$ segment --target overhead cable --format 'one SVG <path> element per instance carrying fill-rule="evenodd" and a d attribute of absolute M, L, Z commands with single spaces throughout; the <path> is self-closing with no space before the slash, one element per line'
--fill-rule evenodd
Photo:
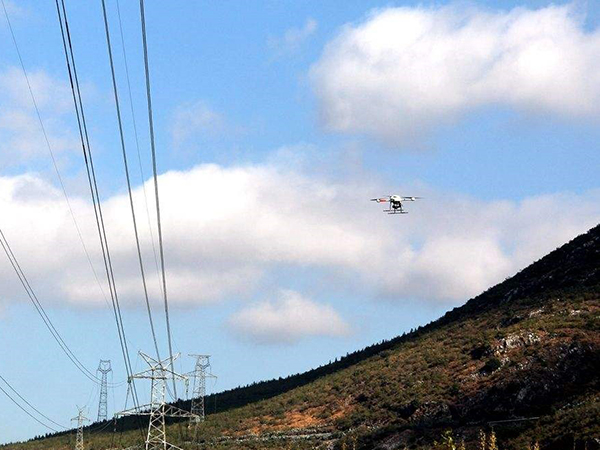
<path fill-rule="evenodd" d="M 129 200 L 139 264 L 143 287 L 149 322 L 156 353 L 159 361 L 160 355 L 153 321 L 146 280 L 141 250 L 137 223 L 132 191 L 124 136 L 118 92 L 113 59 L 108 20 L 106 12 L 105 0 L 102 0 L 102 4 L 107 46 L 110 64 L 114 97 L 118 124 L 121 147 L 126 177 Z"/>
<path fill-rule="evenodd" d="M 30 284 L 17 259 L 2 229 L 0 229 L 0 243 L 9 261 L 27 294 L 44 323 L 58 344 L 66 355 L 80 372 L 82 372 L 87 378 L 96 383 L 101 381 L 88 369 L 84 365 L 71 350 L 66 343 L 50 319 Z"/>
<path fill-rule="evenodd" d="M 64 0 L 55 0 L 60 27 L 64 51 L 80 136 L 87 177 L 93 204 L 96 222 L 111 299 L 120 343 L 128 379 L 132 385 L 134 404 L 138 405 L 137 393 L 132 375 L 131 364 L 119 302 L 114 276 L 104 221 L 91 150 L 77 73 L 74 54 Z"/>
<path fill-rule="evenodd" d="M 17 391 L 16 391 L 6 379 L 0 375 L 0 379 L 27 405 L 38 414 L 48 421 L 57 426 L 64 429 L 68 428 L 56 422 L 48 417 L 40 411 L 29 402 Z"/>
<path fill-rule="evenodd" d="M 68 195 L 51 145 L 39 109 L 29 78 L 12 26 L 4 0 L 2 0 L 2 5 L 12 39 L 20 64 L 27 86 L 30 96 L 44 139 L 47 148 L 60 186 L 71 216 L 75 228 L 81 244 L 96 281 L 104 299 L 108 304 L 105 293 L 91 259 L 81 232 L 79 225 L 77 221 Z"/>
<path fill-rule="evenodd" d="M 155 196 L 159 249 L 161 268 L 165 316 L 168 341 L 169 355 L 171 363 L 173 362 L 172 337 L 170 323 L 166 280 L 161 219 L 158 181 L 155 140 L 153 118 L 150 76 L 147 43 L 145 13 L 144 0 L 140 0 L 140 11 L 142 35 L 144 58 L 144 62 L 146 85 L 146 91 L 149 127 L 152 161 Z M 177 390 L 176 386 L 175 375 L 172 376 L 174 395 L 177 399 Z"/>
<path fill-rule="evenodd" d="M 41 421 L 28 411 L 19 403 L 4 389 L 0 386 L 0 391 L 1 391 L 18 407 L 29 416 L 41 425 L 49 429 L 54 432 L 59 432 L 59 430 L 57 430 Z"/>
<path fill-rule="evenodd" d="M 151 222 L 150 212 L 145 180 L 146 180 L 143 168 L 138 134 L 136 117 L 131 86 L 126 48 L 121 17 L 119 0 L 117 0 L 116 4 L 120 35 L 121 44 L 123 56 L 125 73 L 126 77 L 129 103 L 132 120 L 132 124 L 134 135 L 138 165 L 145 206 L 146 216 L 153 254 L 156 272 L 160 291 L 162 296 L 162 287 L 158 260 L 153 229 Z"/>

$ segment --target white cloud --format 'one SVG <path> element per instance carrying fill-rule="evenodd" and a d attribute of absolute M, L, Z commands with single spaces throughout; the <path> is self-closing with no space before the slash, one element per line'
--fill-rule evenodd
<path fill-rule="evenodd" d="M 333 131 L 369 134 L 390 145 L 401 146 L 413 143 L 439 126 L 450 123 L 479 108 L 491 105 L 504 105 L 519 111 L 556 115 L 562 117 L 598 117 L 600 110 L 600 29 L 586 30 L 583 18 L 572 4 L 532 10 L 520 7 L 507 12 L 458 6 L 432 8 L 418 7 L 404 7 L 376 10 L 362 23 L 346 26 L 338 36 L 327 45 L 320 59 L 311 69 L 311 76 L 320 104 L 322 118 L 326 126 Z"/>
<path fill-rule="evenodd" d="M 196 101 L 196 102 L 180 105 L 174 112 L 171 122 L 171 131 L 175 147 L 178 147 L 192 138 L 204 137 L 211 136 L 222 131 L 226 125 L 222 115 L 213 110 L 204 101 Z"/>
<path fill-rule="evenodd" d="M 229 167 L 203 165 L 187 171 L 171 171 L 159 177 L 170 300 L 176 306 L 214 302 L 233 297 L 252 298 L 261 290 L 261 282 L 281 268 L 295 267 L 327 272 L 330 289 L 361 294 L 367 298 L 380 296 L 398 300 L 409 298 L 456 304 L 502 280 L 600 221 L 600 190 L 575 195 L 569 193 L 530 197 L 520 202 L 502 201 L 484 202 L 455 193 L 424 189 L 417 192 L 427 198 L 406 207 L 411 213 L 400 218 L 381 214 L 382 207 L 367 200 L 388 191 L 381 186 L 363 181 L 330 182 L 327 178 L 298 172 L 293 167 L 272 164 Z M 77 239 L 71 219 L 60 192 L 33 174 L 15 177 L 0 177 L 0 223 L 35 288 L 46 300 L 86 306 L 100 305 L 104 302 Z M 142 306 L 142 294 L 127 195 L 119 194 L 105 200 L 103 205 L 118 287 L 124 304 Z M 71 197 L 72 204 L 99 275 L 103 274 L 92 210 L 87 198 Z M 152 301 L 159 302 L 160 293 L 145 219 L 142 188 L 137 186 L 134 192 Z M 24 297 L 6 260 L 0 257 L 0 303 Z"/>
<path fill-rule="evenodd" d="M 20 19 L 26 17 L 30 14 L 29 10 L 23 7 L 24 6 L 16 3 L 16 2 L 9 0 L 5 0 L 4 5 L 8 14 L 8 15 L 12 23 L 16 19 Z M 7 22 L 3 16 L 3 20 L 0 20 L 0 28 L 7 27 Z M 4 16 L 4 12 L 2 9 L 2 15 Z"/>
<path fill-rule="evenodd" d="M 42 70 L 28 72 L 28 78 L 38 106 L 41 110 L 52 108 L 53 112 L 63 113 L 71 111 L 72 107 L 71 91 L 67 84 L 52 77 Z M 28 88 L 27 83 L 21 68 L 13 67 L 0 74 L 0 84 L 5 99 L 11 102 L 14 107 L 24 110 L 32 111 L 34 107 L 31 98 Z"/>
<path fill-rule="evenodd" d="M 47 158 L 48 151 L 23 73 L 20 68 L 10 68 L 0 74 L 0 151 L 3 155 L 2 162 L 4 166 L 16 165 L 41 158 Z M 67 115 L 72 109 L 72 103 L 70 89 L 64 83 L 53 78 L 43 71 L 33 71 L 28 74 L 29 79 L 52 149 L 57 157 L 66 152 L 78 150 L 78 141 L 71 132 L 71 128 L 66 125 Z"/>
<path fill-rule="evenodd" d="M 350 331 L 350 327 L 331 306 L 317 303 L 304 297 L 297 292 L 289 290 L 282 290 L 277 301 L 266 301 L 244 308 L 233 315 L 229 321 L 229 325 L 233 332 L 243 339 L 262 344 L 290 344 L 298 342 L 302 338 L 313 336 L 321 336 L 336 337 L 348 335 Z"/>
<path fill-rule="evenodd" d="M 367 234 L 366 224 L 355 226 L 340 223 L 330 214 L 330 202 L 337 188 L 306 177 L 267 166 L 251 166 L 226 169 L 215 165 L 205 165 L 186 172 L 169 172 L 160 177 L 169 286 L 173 303 L 183 304 L 215 301 L 229 295 L 249 295 L 264 273 L 278 264 L 304 264 L 322 267 L 344 265 L 351 261 L 358 262 L 371 251 Z M 23 267 L 33 274 L 48 295 L 78 304 L 100 304 L 102 299 L 77 240 L 69 214 L 59 193 L 36 176 L 29 175 L 16 177 L 0 177 L 0 208 L 3 212 L 1 225 L 24 262 Z M 141 292 L 128 201 L 126 195 L 118 195 L 105 200 L 103 207 L 120 291 L 126 303 L 139 301 Z M 87 199 L 72 198 L 73 206 L 98 271 L 102 274 L 92 210 Z M 150 280 L 150 290 L 154 299 L 159 298 L 159 286 L 153 273 L 148 229 L 143 228 L 141 232 Z M 134 192 L 138 215 L 144 212 L 142 187 L 137 187 Z M 15 284 L 8 269 L 1 277 L 8 283 Z M 10 294 L 20 294 L 18 286 Z M 336 240 L 344 237 L 345 243 Z"/>
<path fill-rule="evenodd" d="M 269 47 L 275 51 L 279 55 L 294 52 L 311 36 L 315 33 L 318 27 L 317 21 L 312 18 L 308 18 L 302 27 L 293 27 L 286 30 L 282 37 L 271 37 L 268 41 Z"/>

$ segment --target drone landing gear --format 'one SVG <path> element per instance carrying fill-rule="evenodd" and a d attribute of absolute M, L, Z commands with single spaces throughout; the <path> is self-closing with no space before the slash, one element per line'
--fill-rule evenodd
<path fill-rule="evenodd" d="M 407 212 L 403 210 L 402 203 L 398 201 L 393 201 L 393 199 L 390 203 L 390 209 L 387 210 L 383 210 L 389 214 L 406 214 Z"/>

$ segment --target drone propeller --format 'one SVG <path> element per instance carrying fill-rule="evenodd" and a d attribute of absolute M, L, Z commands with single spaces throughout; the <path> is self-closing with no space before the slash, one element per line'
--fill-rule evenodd
<path fill-rule="evenodd" d="M 370 200 L 372 201 L 376 201 L 378 203 L 387 202 L 389 201 L 389 197 L 387 198 L 374 198 Z"/>

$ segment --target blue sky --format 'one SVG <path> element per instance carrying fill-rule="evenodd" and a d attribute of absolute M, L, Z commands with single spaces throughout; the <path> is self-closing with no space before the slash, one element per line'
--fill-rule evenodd
<path fill-rule="evenodd" d="M 596 74 L 600 53 L 600 9 L 594 3 L 500 2 L 447 3 L 443 2 L 307 2 L 265 1 L 147 3 L 147 19 L 161 191 L 164 204 L 165 250 L 175 349 L 182 353 L 211 353 L 217 390 L 307 370 L 347 353 L 430 321 L 597 223 L 600 218 L 599 154 L 600 82 Z M 0 224 L 38 295 L 64 339 L 87 367 L 94 371 L 100 359 L 112 359 L 115 382 L 126 378 L 114 323 L 82 250 L 36 123 L 6 22 L 1 18 L 0 39 Z M 124 322 L 134 362 L 137 350 L 151 351 L 121 161 L 100 2 L 67 2 L 70 22 L 119 288 L 124 306 Z M 93 225 L 54 3 L 8 1 L 9 15 L 79 224 L 95 268 L 101 273 L 99 248 Z M 3 344 L 0 374 L 45 414 L 64 425 L 86 403 L 93 418 L 98 408 L 94 386 L 73 367 L 49 335 L 4 257 L 0 264 L 0 338 Z M 108 4 L 129 157 L 133 167 L 136 208 L 141 224 L 142 244 L 161 349 L 166 353 L 166 336 L 129 111 L 115 1 Z M 121 13 L 146 182 L 150 169 L 137 2 L 121 2 Z M 6 442 L 47 432 L 2 397 L 0 401 L 0 441 Z M 387 217 L 368 198 L 393 193 L 424 196 L 424 201 L 407 205 L 410 215 Z M 122 386 L 109 395 L 109 414 L 123 407 L 125 392 Z M 193 361 L 184 355 L 177 368 L 191 371 Z M 150 386 L 138 386 L 145 400 Z"/>

